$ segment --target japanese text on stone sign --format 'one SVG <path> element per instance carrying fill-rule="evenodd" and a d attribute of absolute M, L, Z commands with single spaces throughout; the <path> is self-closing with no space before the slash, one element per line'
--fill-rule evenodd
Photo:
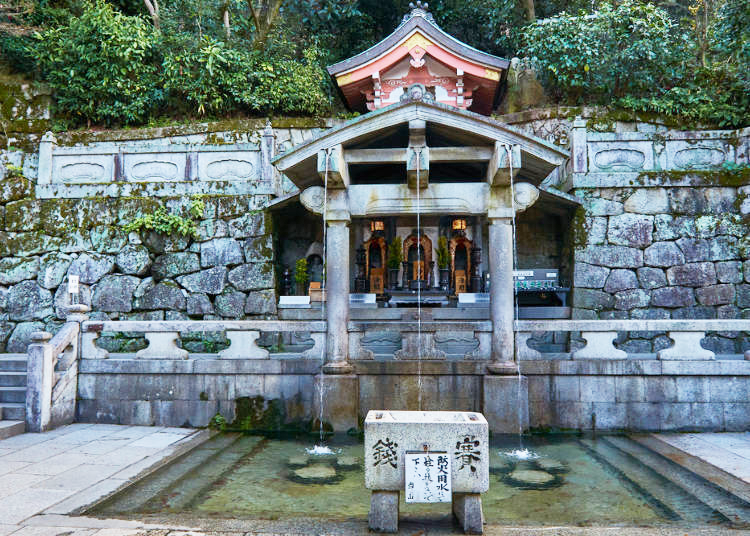
<path fill-rule="evenodd" d="M 420 503 L 451 502 L 451 482 L 450 459 L 447 452 L 406 452 L 405 457 L 405 502 L 410 503 Z"/>

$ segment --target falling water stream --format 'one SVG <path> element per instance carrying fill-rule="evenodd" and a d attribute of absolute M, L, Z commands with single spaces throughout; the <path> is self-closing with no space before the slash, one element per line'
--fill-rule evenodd
<path fill-rule="evenodd" d="M 517 376 L 517 404 L 518 436 L 519 448 L 507 454 L 513 457 L 524 460 L 529 459 L 534 459 L 537 455 L 523 447 L 523 430 L 521 400 L 522 381 L 522 377 L 520 369 L 520 363 L 516 356 Z M 508 144 L 504 144 L 508 158 L 511 192 L 511 198 L 510 202 L 512 218 L 512 253 L 513 257 L 512 272 L 513 274 L 518 264 L 517 240 L 516 229 L 515 189 L 512 153 L 512 147 Z M 518 293 L 515 279 L 512 275 L 513 285 L 514 313 L 514 323 L 513 336 L 515 339 L 515 322 L 519 317 L 519 306 Z"/>
<path fill-rule="evenodd" d="M 323 225 L 323 264 L 321 277 L 322 281 L 321 321 L 326 321 L 327 292 L 327 224 L 326 218 L 327 214 L 327 199 L 329 167 L 329 161 L 331 149 L 329 148 L 325 150 L 325 163 L 324 186 L 322 221 Z M 318 385 L 319 407 L 319 445 L 315 445 L 312 449 L 306 449 L 307 453 L 313 455 L 327 455 L 332 453 L 331 449 L 324 445 L 324 427 L 323 423 L 324 413 L 324 392 L 323 371 L 327 350 L 327 334 L 326 336 L 326 344 L 322 345 L 321 365 L 320 380 Z"/>
<path fill-rule="evenodd" d="M 418 332 L 417 341 L 417 361 L 418 383 L 418 411 L 422 411 L 422 339 L 421 322 L 422 318 L 421 297 L 421 277 L 426 276 L 426 267 L 422 268 L 421 227 L 421 218 L 420 191 L 421 187 L 420 178 L 421 148 L 415 148 L 416 158 L 416 197 L 417 203 L 416 207 L 417 221 L 417 310 L 418 308 L 417 321 Z"/>

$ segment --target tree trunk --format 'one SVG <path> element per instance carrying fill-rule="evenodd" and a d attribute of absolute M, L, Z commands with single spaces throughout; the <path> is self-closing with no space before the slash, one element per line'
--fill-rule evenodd
<path fill-rule="evenodd" d="M 255 45 L 261 47 L 265 42 L 270 31 L 278 16 L 280 9 L 283 0 L 248 0 L 248 5 L 252 14 L 256 30 Z"/>
<path fill-rule="evenodd" d="M 527 18 L 527 22 L 535 22 L 536 18 L 535 13 L 535 5 L 534 0 L 524 0 Z"/>
<path fill-rule="evenodd" d="M 159 30 L 160 24 L 159 7 L 158 0 L 144 0 L 144 3 L 149 13 L 155 28 Z"/>
<path fill-rule="evenodd" d="M 227 41 L 231 36 L 230 19 L 228 7 L 225 6 L 225 8 L 223 14 L 223 23 L 225 30 Z"/>

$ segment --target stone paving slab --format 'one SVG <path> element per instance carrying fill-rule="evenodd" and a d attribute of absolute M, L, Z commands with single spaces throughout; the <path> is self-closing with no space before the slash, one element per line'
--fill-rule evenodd
<path fill-rule="evenodd" d="M 66 525 L 60 521 L 70 519 L 66 516 L 46 520 L 43 524 L 33 526 L 32 520 L 39 518 L 44 510 L 64 515 L 92 503 L 130 483 L 128 475 L 134 477 L 188 447 L 193 441 L 201 442 L 210 436 L 210 432 L 191 429 L 110 425 L 74 424 L 41 434 L 24 434 L 0 441 L 0 536 L 14 534 L 18 536 L 57 536 L 65 532 L 67 536 L 92 536 L 102 528 L 115 528 L 110 523 L 94 527 L 81 526 L 82 531 L 65 529 Z M 140 525 L 125 527 L 129 529 L 144 527 Z M 119 478 L 112 478 L 117 473 L 123 473 Z"/>
<path fill-rule="evenodd" d="M 701 433 L 699 434 L 655 434 L 655 436 L 666 443 L 726 472 L 750 485 L 750 433 Z"/>

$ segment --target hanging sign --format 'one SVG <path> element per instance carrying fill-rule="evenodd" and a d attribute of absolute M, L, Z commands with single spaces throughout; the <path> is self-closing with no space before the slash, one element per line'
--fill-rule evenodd
<path fill-rule="evenodd" d="M 427 503 L 452 502 L 451 485 L 451 475 L 450 458 L 446 452 L 434 452 L 411 451 L 405 453 L 405 502 L 410 503 Z"/>

